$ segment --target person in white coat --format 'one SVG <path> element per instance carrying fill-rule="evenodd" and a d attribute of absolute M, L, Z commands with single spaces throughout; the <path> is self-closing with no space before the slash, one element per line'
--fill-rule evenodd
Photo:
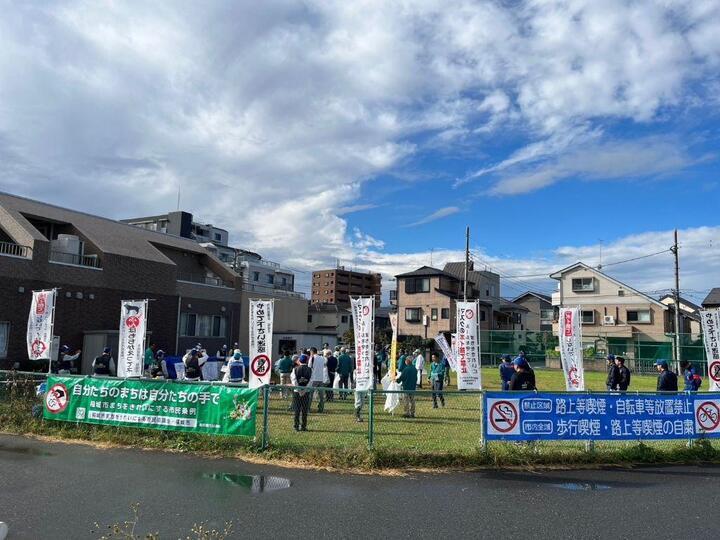
<path fill-rule="evenodd" d="M 417 387 L 421 389 L 422 387 L 422 379 L 425 361 L 425 357 L 420 350 L 416 350 L 414 354 L 415 356 L 414 364 L 417 371 Z"/>
<path fill-rule="evenodd" d="M 310 386 L 317 389 L 313 391 L 313 393 L 318 392 L 318 413 L 322 413 L 324 410 L 325 398 L 325 392 L 324 388 L 327 380 L 328 380 L 326 364 L 326 359 L 323 354 L 318 354 L 317 348 L 310 348 L 310 357 L 309 366 L 312 371 Z"/>

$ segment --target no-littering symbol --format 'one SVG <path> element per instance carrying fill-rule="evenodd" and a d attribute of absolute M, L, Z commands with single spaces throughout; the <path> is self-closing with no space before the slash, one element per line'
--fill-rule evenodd
<path fill-rule="evenodd" d="M 58 414 L 65 410 L 68 404 L 68 391 L 65 385 L 59 383 L 53 385 L 48 391 L 45 398 L 46 407 L 51 414 Z"/>

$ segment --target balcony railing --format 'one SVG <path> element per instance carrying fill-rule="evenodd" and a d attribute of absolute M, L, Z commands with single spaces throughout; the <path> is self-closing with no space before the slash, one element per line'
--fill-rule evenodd
<path fill-rule="evenodd" d="M 194 274 L 183 272 L 179 272 L 176 280 L 198 284 L 218 287 L 233 288 L 232 283 L 225 281 L 218 277 L 199 274 Z"/>
<path fill-rule="evenodd" d="M 49 258 L 50 262 L 93 268 L 100 269 L 101 267 L 101 262 L 97 255 L 83 255 L 68 253 L 57 251 L 51 251 Z"/>
<path fill-rule="evenodd" d="M 280 297 L 280 296 L 294 298 L 306 298 L 305 293 L 293 291 L 288 291 L 281 289 L 276 289 L 271 286 L 267 286 L 244 282 L 243 287 L 245 291 L 255 292 Z"/>
<path fill-rule="evenodd" d="M 32 249 L 31 247 L 8 242 L 0 242 L 0 255 L 27 258 L 31 258 Z"/>

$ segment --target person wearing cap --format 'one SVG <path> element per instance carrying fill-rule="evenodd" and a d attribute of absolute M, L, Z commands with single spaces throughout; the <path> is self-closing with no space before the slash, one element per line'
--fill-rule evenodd
<path fill-rule="evenodd" d="M 499 366 L 499 370 L 501 382 L 501 389 L 504 391 L 508 391 L 510 388 L 510 382 L 512 378 L 515 373 L 515 368 L 513 364 L 511 356 L 508 354 L 503 354 L 501 358 L 502 362 Z"/>
<path fill-rule="evenodd" d="M 518 356 L 513 362 L 515 372 L 512 377 L 509 386 L 509 390 L 514 391 L 521 391 L 536 390 L 535 376 L 533 371 L 524 357 Z"/>
<path fill-rule="evenodd" d="M 629 369 L 625 365 L 625 359 L 620 356 L 615 357 L 615 362 L 617 369 L 617 380 L 615 389 L 623 392 L 627 391 L 630 384 L 631 378 L 631 374 Z"/>
<path fill-rule="evenodd" d="M 75 367 L 75 362 L 79 357 L 82 351 L 80 349 L 76 350 L 74 354 L 71 354 L 71 348 L 67 345 L 63 345 L 60 350 L 60 359 L 57 365 L 57 373 L 61 375 L 70 375 L 74 369 L 76 371 Z"/>
<path fill-rule="evenodd" d="M 167 378 L 167 370 L 165 358 L 165 352 L 160 348 L 155 354 L 155 364 L 152 369 L 151 374 L 153 378 Z"/>
<path fill-rule="evenodd" d="M 616 390 L 618 384 L 619 372 L 618 367 L 616 363 L 616 357 L 612 354 L 608 354 L 606 360 L 607 358 L 607 371 L 606 386 L 608 391 L 612 391 Z"/>
<path fill-rule="evenodd" d="M 696 391 L 701 387 L 702 379 L 697 373 L 691 362 L 685 360 L 680 362 L 680 369 L 683 375 L 684 385 L 684 391 Z"/>
<path fill-rule="evenodd" d="M 241 383 L 244 382 L 245 376 L 245 368 L 240 349 L 235 349 L 232 356 L 228 357 L 227 365 L 223 367 L 224 371 L 223 382 Z"/>
<path fill-rule="evenodd" d="M 656 368 L 659 373 L 657 381 L 657 391 L 678 392 L 677 376 L 675 373 L 669 370 L 667 361 L 663 359 L 659 359 L 655 363 Z"/>
<path fill-rule="evenodd" d="M 200 380 L 201 374 L 201 366 L 198 349 L 194 348 L 187 352 L 183 358 L 183 362 L 185 366 L 185 380 L 194 381 Z"/>
<path fill-rule="evenodd" d="M 312 370 L 308 365 L 308 357 L 304 354 L 299 356 L 298 360 L 298 364 L 293 370 L 291 374 L 291 383 L 295 388 L 293 392 L 293 402 L 292 407 L 294 411 L 294 427 L 295 431 L 307 431 L 307 419 L 311 401 L 312 391 L 302 389 L 310 385 L 312 377 Z"/>
<path fill-rule="evenodd" d="M 422 376 L 424 369 L 425 358 L 421 351 L 418 348 L 414 353 L 414 366 L 417 373 L 417 387 L 422 389 Z"/>
<path fill-rule="evenodd" d="M 342 348 L 338 360 L 337 374 L 340 378 L 339 382 L 340 386 L 339 398 L 342 400 L 347 400 L 347 395 L 349 388 L 349 382 L 353 369 L 353 363 L 352 359 L 348 353 L 347 348 Z"/>
<path fill-rule="evenodd" d="M 102 354 L 94 359 L 92 363 L 92 369 L 93 375 L 108 376 L 115 376 L 116 372 L 116 367 L 111 354 L 111 347 L 105 347 Z"/>
<path fill-rule="evenodd" d="M 223 344 L 221 348 L 217 351 L 216 356 L 219 359 L 223 359 L 221 360 L 226 361 L 228 356 L 228 349 L 227 345 Z"/>

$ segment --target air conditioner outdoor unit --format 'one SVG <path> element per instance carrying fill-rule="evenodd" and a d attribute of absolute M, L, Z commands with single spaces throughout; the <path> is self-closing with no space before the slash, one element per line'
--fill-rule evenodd
<path fill-rule="evenodd" d="M 605 315 L 603 318 L 603 325 L 610 326 L 616 325 L 615 324 L 615 318 L 612 316 Z"/>

